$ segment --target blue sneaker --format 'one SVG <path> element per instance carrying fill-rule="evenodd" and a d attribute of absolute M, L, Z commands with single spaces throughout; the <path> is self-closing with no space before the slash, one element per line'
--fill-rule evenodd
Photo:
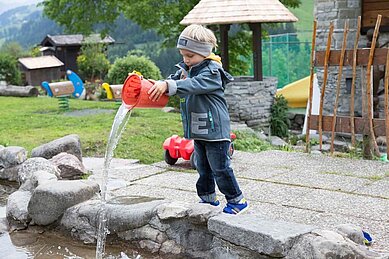
<path fill-rule="evenodd" d="M 364 238 L 364 244 L 368 246 L 371 246 L 369 245 L 373 244 L 374 241 L 372 237 L 369 233 L 362 230 L 362 231 Z"/>
<path fill-rule="evenodd" d="M 206 201 L 202 199 L 200 199 L 202 200 L 198 203 L 209 204 L 213 206 L 219 206 L 220 204 L 219 200 L 216 199 L 215 201 L 211 202 Z"/>
<path fill-rule="evenodd" d="M 238 203 L 232 203 L 228 202 L 224 208 L 223 211 L 224 213 L 236 215 L 237 214 L 239 214 L 243 212 L 248 208 L 248 204 L 245 198 L 244 198 Z"/>

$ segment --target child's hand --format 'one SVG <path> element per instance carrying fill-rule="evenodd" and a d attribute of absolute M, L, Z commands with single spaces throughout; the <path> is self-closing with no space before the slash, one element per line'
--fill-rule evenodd
<path fill-rule="evenodd" d="M 167 83 L 164 81 L 157 81 L 150 89 L 148 92 L 149 96 L 149 99 L 153 101 L 153 102 L 159 100 L 161 96 L 165 94 L 168 88 Z"/>

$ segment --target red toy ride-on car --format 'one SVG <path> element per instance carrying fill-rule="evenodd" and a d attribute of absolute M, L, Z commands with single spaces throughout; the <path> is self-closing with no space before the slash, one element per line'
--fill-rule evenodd
<path fill-rule="evenodd" d="M 181 156 L 185 160 L 190 160 L 191 167 L 194 169 L 196 168 L 196 159 L 194 149 L 194 141 L 189 139 L 182 138 L 177 135 L 173 135 L 166 139 L 163 144 L 164 152 L 164 158 L 166 163 L 170 165 L 174 165 Z M 234 146 L 233 142 L 236 138 L 235 134 L 231 132 L 230 135 L 231 140 L 230 151 L 230 156 L 232 156 L 234 152 Z"/>

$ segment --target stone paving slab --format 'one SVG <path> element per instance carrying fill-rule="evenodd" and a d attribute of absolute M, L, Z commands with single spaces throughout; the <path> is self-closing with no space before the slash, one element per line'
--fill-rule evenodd
<path fill-rule="evenodd" d="M 338 224 L 349 223 L 358 225 L 374 236 L 376 240 L 373 249 L 389 250 L 389 162 L 358 160 L 339 158 L 334 158 L 323 155 L 313 155 L 295 152 L 267 151 L 258 153 L 238 152 L 233 155 L 232 164 L 240 186 L 250 205 L 249 214 L 258 214 L 268 219 L 288 221 L 317 226 L 333 230 Z M 135 160 L 127 160 L 113 159 L 108 181 L 112 183 L 115 188 L 108 188 L 110 197 L 139 195 L 182 202 L 197 203 L 199 199 L 196 194 L 195 186 L 198 176 L 196 171 L 190 169 L 190 162 L 181 159 L 173 166 L 167 165 L 164 161 L 150 165 L 141 165 Z M 103 163 L 103 159 L 84 158 L 84 164 L 94 174 L 88 179 L 100 182 Z M 218 196 L 221 202 L 220 211 L 225 204 L 225 199 L 217 189 Z"/>
<path fill-rule="evenodd" d="M 373 182 L 369 185 L 358 188 L 355 192 L 362 194 L 364 194 L 381 197 L 384 198 L 389 199 L 389 178 L 385 178 L 379 181 L 375 181 Z"/>
<path fill-rule="evenodd" d="M 269 180 L 281 183 L 297 185 L 302 186 L 306 186 L 311 188 L 315 188 L 331 190 L 337 191 L 352 192 L 356 191 L 356 189 L 362 188 L 368 185 L 372 184 L 372 181 L 367 179 L 355 177 L 341 175 L 331 174 L 320 174 L 313 172 L 306 172 L 302 173 L 293 171 L 293 172 L 286 173 L 269 178 Z"/>

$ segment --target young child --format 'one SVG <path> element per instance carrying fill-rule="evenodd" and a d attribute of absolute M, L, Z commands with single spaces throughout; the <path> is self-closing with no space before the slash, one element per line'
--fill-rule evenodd
<path fill-rule="evenodd" d="M 223 212 L 231 214 L 237 214 L 248 208 L 248 204 L 244 198 L 237 182 L 230 164 L 229 150 L 230 146 L 230 120 L 226 101 L 224 97 L 224 91 L 226 84 L 233 79 L 231 75 L 224 71 L 221 65 L 220 58 L 212 53 L 212 49 L 217 46 L 217 40 L 212 31 L 200 25 L 190 25 L 184 29 L 178 39 L 177 47 L 184 60 L 178 64 L 179 70 L 164 81 L 157 81 L 149 91 L 149 98 L 153 101 L 157 101 L 162 95 L 166 94 L 170 96 L 176 94 L 180 97 L 180 105 L 185 138 L 194 140 L 194 147 L 196 155 L 196 165 L 199 176 L 196 186 L 201 202 L 216 206 L 220 205 L 215 192 L 215 181 L 220 191 L 225 195 L 227 202 Z"/>

